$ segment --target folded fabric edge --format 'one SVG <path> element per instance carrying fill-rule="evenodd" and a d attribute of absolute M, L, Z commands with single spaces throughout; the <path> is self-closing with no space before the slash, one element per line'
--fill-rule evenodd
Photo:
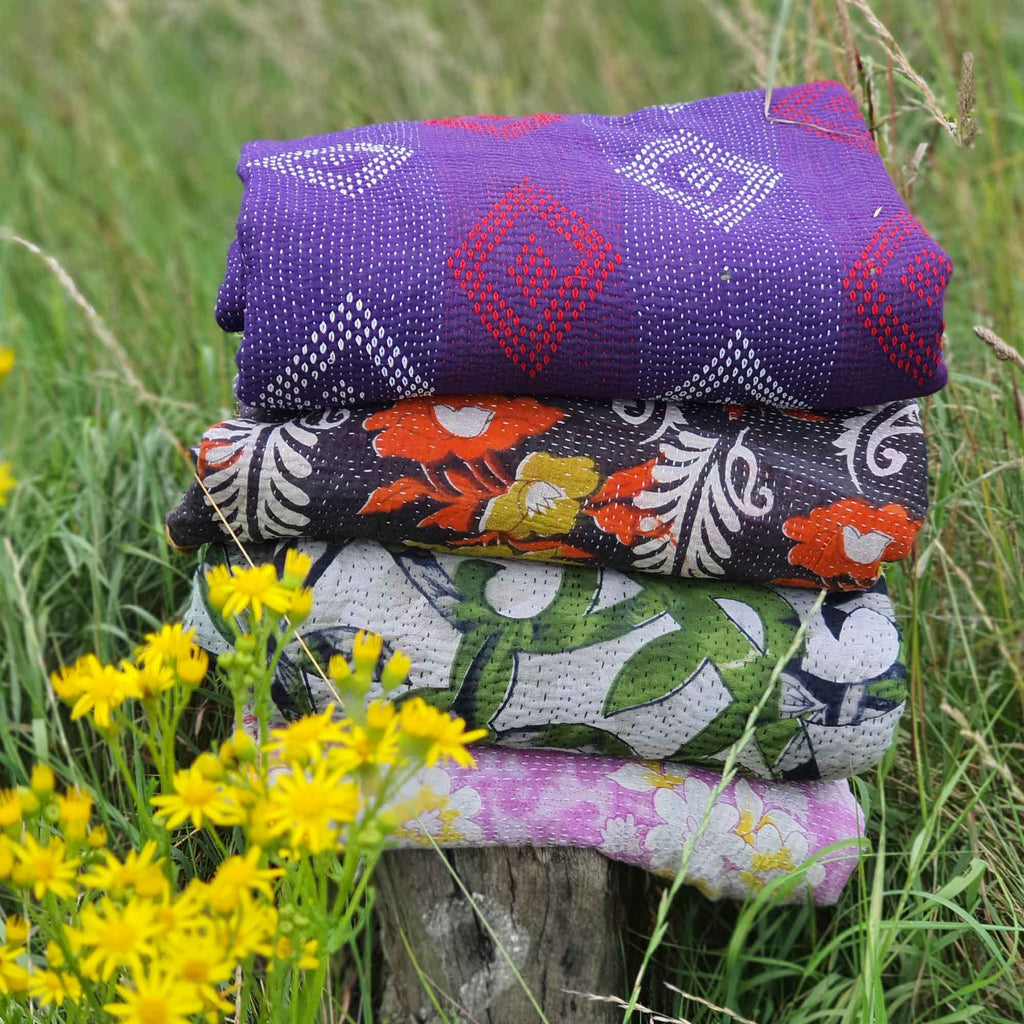
<path fill-rule="evenodd" d="M 760 894 L 775 902 L 797 904 L 812 900 L 821 906 L 835 905 L 869 843 L 864 834 L 864 815 L 847 781 L 788 783 L 732 779 L 722 787 L 723 774 L 701 768 L 561 752 L 474 748 L 475 766 L 467 769 L 446 763 L 423 769 L 396 794 L 395 802 L 421 800 L 425 810 L 399 825 L 388 843 L 391 848 L 577 847 L 590 849 L 669 879 L 680 869 L 687 841 L 696 834 L 683 879 L 710 899 L 745 900 Z M 259 725 L 251 712 L 244 719 L 245 730 L 258 739 Z"/>
<path fill-rule="evenodd" d="M 658 640 L 619 623 L 613 634 L 633 637 L 621 651 L 571 641 L 537 659 L 528 641 L 515 641 L 513 657 L 482 692 L 479 678 L 464 676 L 467 653 L 476 650 L 482 633 L 466 635 L 469 619 L 450 632 L 459 607 L 503 636 L 530 617 L 526 604 L 503 605 L 499 590 L 463 606 L 465 594 L 441 565 L 368 540 L 340 546 L 300 543 L 297 550 L 313 556 L 314 607 L 302 630 L 322 666 L 336 653 L 343 653 L 360 627 L 383 635 L 387 651 L 402 650 L 411 657 L 411 677 L 402 695 L 417 694 L 466 718 L 470 728 L 487 728 L 493 745 L 516 749 L 561 750 L 719 768 L 763 690 L 765 667 L 755 687 L 733 677 L 730 689 L 720 683 L 715 661 L 756 658 L 767 636 L 764 615 L 773 610 L 793 631 L 801 617 L 813 616 L 805 647 L 780 675 L 778 701 L 759 719 L 754 740 L 739 758 L 741 775 L 786 782 L 846 779 L 874 768 L 891 746 L 906 705 L 905 669 L 899 659 L 900 638 L 891 603 L 881 588 L 859 595 L 831 595 L 819 613 L 813 613 L 814 595 L 802 589 L 725 584 L 725 597 L 713 601 L 734 641 L 747 640 L 728 654 L 701 647 L 697 670 L 667 675 L 650 667 L 648 689 L 622 691 L 609 718 L 608 700 L 618 680 L 633 688 L 628 663 Z M 333 697 L 309 659 L 309 649 L 293 644 L 283 658 L 276 677 L 275 699 L 278 712 L 288 720 L 323 709 Z M 243 561 L 229 544 L 212 545 L 195 577 L 192 600 L 182 622 L 214 657 L 229 648 L 230 630 L 206 599 L 202 571 L 220 562 L 243 567 Z M 561 576 L 557 567 L 493 560 L 506 592 L 554 596 L 547 576 Z M 616 602 L 627 598 L 630 581 L 619 573 L 591 574 L 591 603 Z M 641 602 L 634 611 L 645 622 L 662 623 L 670 605 L 656 597 Z M 716 585 L 705 581 L 671 581 L 666 589 L 692 591 L 699 604 L 676 606 L 676 616 L 703 607 L 695 595 Z M 253 548 L 253 559 L 280 567 L 289 544 Z M 491 599 L 514 618 L 488 618 Z M 567 673 L 578 681 L 575 690 L 561 684 Z M 777 654 L 765 654 L 769 669 L 776 665 Z M 381 695 L 376 683 L 368 697 Z M 463 669 L 453 667 L 461 655 Z"/>
<path fill-rule="evenodd" d="M 621 571 L 850 591 L 871 589 L 884 565 L 907 558 L 926 510 L 926 460 L 918 407 L 913 400 L 848 411 L 849 416 L 799 415 L 760 409 L 763 418 L 741 428 L 737 409 L 727 410 L 731 434 L 713 422 L 718 406 L 695 407 L 709 422 L 692 425 L 689 406 L 664 405 L 654 440 L 671 423 L 687 424 L 687 433 L 639 464 L 619 446 L 578 457 L 579 436 L 592 418 L 609 417 L 607 403 L 538 406 L 541 421 L 524 425 L 516 398 L 463 394 L 448 405 L 433 399 L 324 410 L 315 417 L 295 416 L 269 423 L 241 416 L 216 423 L 204 431 L 201 446 L 189 449 L 198 475 L 166 518 L 169 542 L 180 550 L 223 539 L 234 529 L 243 541 L 275 540 L 292 534 L 332 543 L 358 537 L 481 555 L 490 554 L 557 562 L 569 560 Z M 718 475 L 741 458 L 749 474 L 743 494 Z M 871 452 L 897 435 L 908 435 L 903 449 L 889 449 L 885 466 L 873 464 Z M 678 465 L 679 459 L 699 451 L 704 483 Z M 437 483 L 447 469 L 457 470 L 458 494 Z M 729 452 L 720 468 L 709 454 L 713 442 Z M 629 440 L 636 423 L 610 417 Z M 700 531 L 713 528 L 717 541 L 709 546 Z M 467 467 L 489 486 L 477 485 L 465 475 Z M 487 474 L 503 472 L 504 491 Z M 821 472 L 817 456 L 830 467 Z"/>

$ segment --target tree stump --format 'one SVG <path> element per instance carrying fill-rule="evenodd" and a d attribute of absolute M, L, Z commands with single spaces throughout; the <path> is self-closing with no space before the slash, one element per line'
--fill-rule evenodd
<path fill-rule="evenodd" d="M 435 999 L 450 1019 L 470 1024 L 532 1024 L 540 1019 L 509 963 L 509 958 L 551 1024 L 603 1024 L 621 1019 L 621 1009 L 574 993 L 623 996 L 628 983 L 624 936 L 627 909 L 643 902 L 629 897 L 643 886 L 642 872 L 611 861 L 590 849 L 522 847 L 448 850 L 442 858 L 434 849 L 395 851 L 386 854 L 375 872 L 383 950 L 388 967 L 381 1016 L 392 1024 L 435 1024 L 441 1020 L 425 987 L 432 986 Z M 449 866 L 456 872 L 505 951 L 507 959 L 452 876 Z"/>

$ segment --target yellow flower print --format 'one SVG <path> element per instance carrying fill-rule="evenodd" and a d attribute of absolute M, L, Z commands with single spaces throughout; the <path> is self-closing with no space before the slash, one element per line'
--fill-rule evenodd
<path fill-rule="evenodd" d="M 507 492 L 491 500 L 486 507 L 482 521 L 482 528 L 510 534 L 513 538 L 520 539 L 533 535 L 546 536 L 564 535 L 570 532 L 581 507 L 580 499 L 587 497 L 598 487 L 599 479 L 591 459 L 583 457 L 560 457 L 542 453 L 533 453 L 521 462 L 516 473 L 516 479 Z"/>
<path fill-rule="evenodd" d="M 412 812 L 412 816 L 397 826 L 393 834 L 404 842 L 428 847 L 432 840 L 439 845 L 457 843 L 479 843 L 483 837 L 482 826 L 474 820 L 484 806 L 478 790 L 465 785 L 451 793 L 451 775 L 443 768 L 428 768 L 409 781 L 398 795 L 400 800 L 394 809 L 400 813 Z M 403 796 L 408 803 L 402 801 Z"/>

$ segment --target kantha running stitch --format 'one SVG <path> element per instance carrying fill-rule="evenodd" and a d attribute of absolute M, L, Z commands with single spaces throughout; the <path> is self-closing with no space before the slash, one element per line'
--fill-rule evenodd
<path fill-rule="evenodd" d="M 414 694 L 465 719 L 471 728 L 487 728 L 490 742 L 513 747 L 544 747 L 719 765 L 768 691 L 753 739 L 739 759 L 744 772 L 784 780 L 846 777 L 874 766 L 889 746 L 905 705 L 906 683 L 892 606 L 881 583 L 873 591 L 830 595 L 817 612 L 813 591 L 667 579 L 650 575 L 492 559 L 466 558 L 384 547 L 364 540 L 337 547 L 304 541 L 296 546 L 312 557 L 313 608 L 303 625 L 303 637 L 321 664 L 349 648 L 359 628 L 369 628 L 385 637 L 384 657 L 399 649 L 413 659 L 408 686 L 392 694 L 401 701 Z M 287 717 L 322 711 L 333 696 L 300 644 L 283 651 L 273 690 L 274 701 Z M 232 630 L 209 605 L 199 583 L 185 621 L 205 648 L 216 654 L 228 648 Z M 253 547 L 256 562 L 283 562 L 288 545 Z M 772 674 L 806 620 L 807 630 L 801 645 L 772 685 Z M 206 557 L 244 565 L 237 549 L 214 547 Z"/>
<path fill-rule="evenodd" d="M 820 409 L 872 404 L 931 393 L 944 385 L 942 301 L 952 268 L 947 256 L 910 215 L 889 178 L 851 94 L 836 82 L 819 82 L 772 91 L 772 119 L 765 119 L 763 91 L 645 109 L 623 117 L 547 114 L 519 118 L 465 117 L 374 125 L 290 142 L 251 142 L 237 165 L 245 190 L 216 314 L 224 330 L 245 332 L 238 356 L 240 401 L 266 409 L 311 409 L 419 395 L 477 391 L 747 403 Z"/>
<path fill-rule="evenodd" d="M 762 407 L 543 399 L 479 395 L 408 399 L 390 406 L 338 409 L 274 423 L 239 417 L 214 425 L 204 435 L 197 457 L 197 481 L 167 519 L 170 539 L 181 548 L 227 537 L 228 527 L 244 542 L 303 536 L 326 541 L 357 537 L 431 545 L 462 553 L 574 562 L 664 574 L 847 589 L 870 587 L 884 562 L 907 557 L 926 509 L 927 455 L 916 401 L 831 413 L 788 412 Z"/>

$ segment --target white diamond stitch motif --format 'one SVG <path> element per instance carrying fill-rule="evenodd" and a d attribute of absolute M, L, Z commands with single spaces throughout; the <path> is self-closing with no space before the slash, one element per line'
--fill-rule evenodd
<path fill-rule="evenodd" d="M 695 213 L 728 232 L 737 225 L 766 198 L 782 175 L 775 169 L 728 152 L 717 144 L 679 128 L 671 137 L 657 139 L 643 146 L 629 163 L 615 168 L 616 172 Z M 672 159 L 677 156 L 688 157 L 693 161 L 679 166 Z"/>
<path fill-rule="evenodd" d="M 279 153 L 248 161 L 246 167 L 263 167 L 292 177 L 306 184 L 313 185 L 351 197 L 361 194 L 400 167 L 413 155 L 413 150 L 404 146 L 365 142 L 356 142 Z"/>
<path fill-rule="evenodd" d="M 763 404 L 781 408 L 802 408 L 804 403 L 790 394 L 767 372 L 750 342 L 738 328 L 735 333 L 702 370 L 661 398 L 668 401 L 709 400 L 716 402 L 746 401 L 751 398 Z"/>
<path fill-rule="evenodd" d="M 314 387 L 321 386 L 320 397 L 326 406 L 343 406 L 365 397 L 365 392 L 356 393 L 355 387 L 340 379 L 319 381 L 335 363 L 347 344 L 353 344 L 369 357 L 387 384 L 389 397 L 402 398 L 433 394 L 433 388 L 415 368 L 362 300 L 349 293 L 341 304 L 317 325 L 306 342 L 266 390 L 270 400 L 303 405 L 302 397 Z"/>

